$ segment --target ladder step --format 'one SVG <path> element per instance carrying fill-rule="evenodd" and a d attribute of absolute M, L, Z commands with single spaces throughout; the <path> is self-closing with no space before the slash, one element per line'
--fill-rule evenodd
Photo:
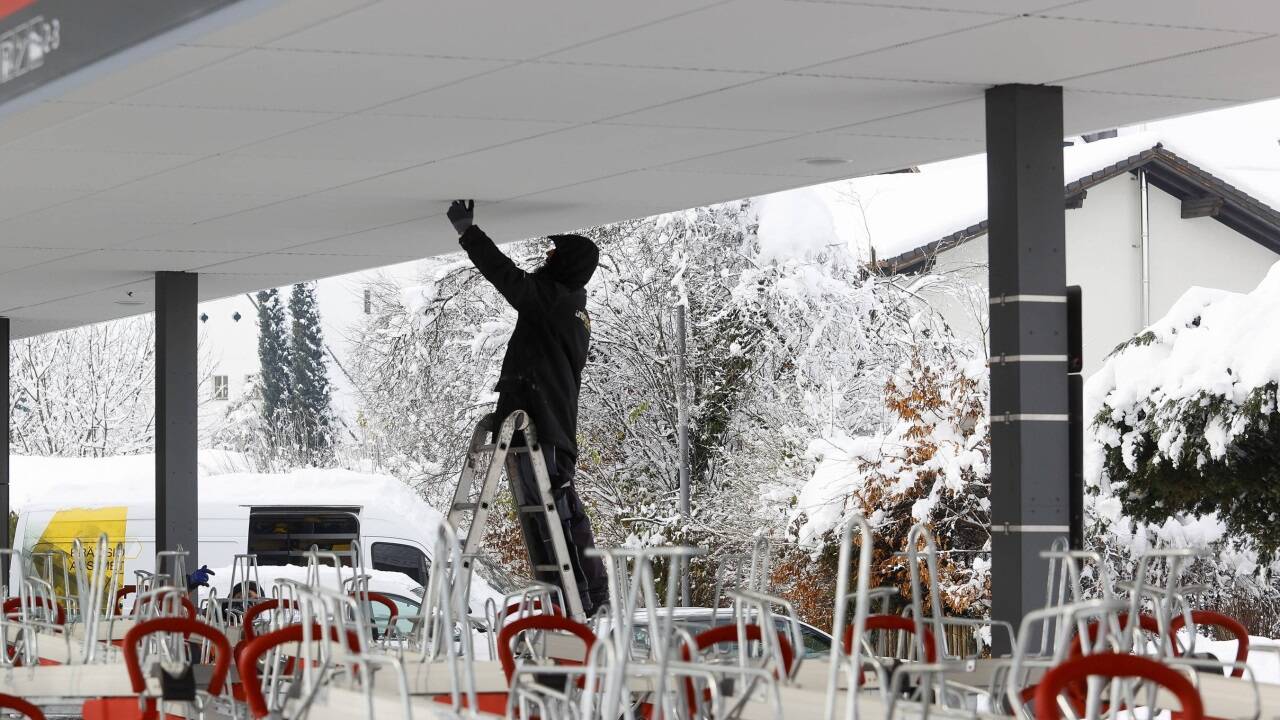
<path fill-rule="evenodd" d="M 477 556 L 478 546 L 483 538 L 497 491 L 499 476 L 506 475 L 519 516 L 541 515 L 543 520 L 530 523 L 522 520 L 521 527 L 532 570 L 536 573 L 550 573 L 563 583 L 569 608 L 575 617 L 581 617 L 582 613 L 577 594 L 577 579 L 573 576 L 571 559 L 565 551 L 569 548 L 557 537 L 552 539 L 551 534 L 559 535 L 560 515 L 550 493 L 550 479 L 543 462 L 520 464 L 521 475 L 531 465 L 535 474 L 533 487 L 528 487 L 530 478 L 521 479 L 511 476 L 516 470 L 509 461 L 510 455 L 523 454 L 527 457 L 541 451 L 539 445 L 527 445 L 517 437 L 505 436 L 506 443 L 495 442 L 491 425 L 482 421 L 472 436 L 476 443 L 468 448 L 464 466 L 455 488 L 448 521 L 460 531 L 466 523 L 466 513 L 471 513 L 471 522 L 466 528 L 465 556 L 460 565 L 468 575 L 477 564 L 471 559 Z M 537 537 L 544 526 L 553 531 L 546 537 Z M 525 437 L 537 437 L 530 424 Z"/>
<path fill-rule="evenodd" d="M 489 443 L 487 444 L 478 446 L 471 448 L 471 456 L 477 457 L 483 454 L 493 453 L 497 448 L 496 443 Z M 528 445 L 521 445 L 519 446 L 511 446 L 507 448 L 508 453 L 528 453 Z"/>

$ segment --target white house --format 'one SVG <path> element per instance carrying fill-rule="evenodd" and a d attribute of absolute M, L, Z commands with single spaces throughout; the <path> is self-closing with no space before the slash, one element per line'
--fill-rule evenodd
<path fill-rule="evenodd" d="M 216 424 L 231 403 L 241 397 L 251 376 L 260 372 L 257 350 L 258 330 L 256 298 L 248 293 L 201 304 L 201 356 L 208 364 L 209 381 L 205 390 L 202 424 Z M 375 278 L 385 276 L 406 281 L 416 278 L 416 263 L 403 263 L 324 279 L 317 281 L 317 299 L 328 358 L 328 376 L 333 389 L 334 410 L 343 421 L 351 421 L 355 406 L 352 385 L 343 367 L 350 351 L 353 332 L 368 310 L 366 289 Z M 290 287 L 280 288 L 282 304 L 287 305 Z"/>
<path fill-rule="evenodd" d="M 1255 287 L 1280 255 L 1280 193 L 1232 167 L 1215 168 L 1213 161 L 1153 134 L 1139 133 L 1064 148 L 1067 283 L 1082 286 L 1084 372 L 1090 375 L 1116 346 L 1162 316 L 1189 287 L 1199 286 L 1246 292 Z M 851 182 L 850 198 L 885 228 L 898 216 L 892 232 L 878 234 L 869 222 L 868 236 L 880 270 L 889 273 L 956 273 L 972 282 L 968 296 L 948 283 L 941 289 L 923 291 L 942 312 L 958 335 L 985 343 L 987 256 L 985 205 L 985 158 L 978 156 L 913 173 Z"/>

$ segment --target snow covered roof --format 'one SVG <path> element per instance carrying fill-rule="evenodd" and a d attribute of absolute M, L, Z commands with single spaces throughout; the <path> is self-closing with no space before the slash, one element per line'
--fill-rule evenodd
<path fill-rule="evenodd" d="M 432 538 L 443 517 L 404 483 L 393 477 L 338 469 L 299 469 L 284 473 L 251 473 L 242 455 L 214 450 L 201 450 L 198 471 L 200 504 L 247 505 L 314 505 L 363 507 L 366 514 L 403 520 L 406 524 L 422 528 L 424 536 Z M 15 511 L 56 508 L 125 505 L 151 506 L 155 500 L 155 455 L 138 455 L 96 458 L 76 458 L 17 456 L 11 458 L 11 508 Z"/>
<path fill-rule="evenodd" d="M 1206 199 L 1199 210 L 1273 250 L 1280 252 L 1280 187 L 1274 182 L 1280 159 L 1274 139 L 1252 137 L 1231 143 L 1207 141 L 1205 131 L 1176 128 L 1158 132 L 1139 132 L 1064 148 L 1064 196 L 1068 204 L 1082 202 L 1089 188 L 1143 166 L 1152 185 L 1183 200 Z M 924 167 L 919 174 L 896 174 L 851 180 L 843 191 L 851 207 L 853 225 L 863 229 L 866 244 L 874 249 L 880 267 L 890 272 L 912 271 L 938 253 L 986 233 L 986 162 L 983 154 Z"/>

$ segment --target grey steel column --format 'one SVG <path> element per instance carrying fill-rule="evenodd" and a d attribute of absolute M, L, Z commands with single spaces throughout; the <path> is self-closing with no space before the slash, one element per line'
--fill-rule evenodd
<path fill-rule="evenodd" d="M 11 425 L 10 404 L 10 318 L 0 317 L 0 340 L 3 344 L 3 358 L 0 362 L 0 380 L 2 384 L 0 391 L 0 407 L 3 411 L 3 418 L 0 422 L 0 518 L 3 518 L 3 533 L 0 539 L 0 547 L 7 549 L 11 548 L 10 533 L 14 530 L 10 526 L 10 438 Z M 7 555 L 0 565 L 0 584 L 8 585 L 9 564 Z M 17 591 L 11 590 L 11 594 Z"/>
<path fill-rule="evenodd" d="M 1066 360 L 1068 343 L 1065 286 L 1065 235 L 1062 139 L 1062 88 L 1006 84 L 986 91 L 986 113 L 989 238 L 992 448 L 991 468 L 993 618 L 1013 622 L 1015 629 L 1025 613 L 1044 605 L 1046 562 L 1038 556 L 1055 538 L 1067 535 L 1069 528 L 1069 399 Z M 1006 652 L 1003 635 L 995 633 L 996 652 Z"/>
<path fill-rule="evenodd" d="M 158 550 L 175 550 L 180 546 L 189 553 L 186 564 L 188 573 L 200 566 L 196 556 L 198 535 L 197 454 L 197 274 L 165 271 L 155 273 L 156 361 L 156 537 Z"/>

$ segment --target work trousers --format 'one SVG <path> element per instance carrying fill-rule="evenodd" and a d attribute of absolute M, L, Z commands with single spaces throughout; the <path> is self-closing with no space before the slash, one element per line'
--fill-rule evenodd
<path fill-rule="evenodd" d="M 596 546 L 591 524 L 574 485 L 575 458 L 567 452 L 550 445 L 542 445 L 542 450 L 557 511 L 559 516 L 582 606 L 588 617 L 607 601 L 608 593 L 606 573 L 601 558 L 587 556 L 585 551 Z M 535 564 L 555 564 L 544 516 L 531 517 L 521 514 L 522 529 L 533 560 Z M 516 456 L 516 481 L 520 483 L 526 498 L 538 498 L 537 482 L 528 453 L 522 452 Z M 544 573 L 534 572 L 535 579 L 561 586 L 558 573 Z"/>

